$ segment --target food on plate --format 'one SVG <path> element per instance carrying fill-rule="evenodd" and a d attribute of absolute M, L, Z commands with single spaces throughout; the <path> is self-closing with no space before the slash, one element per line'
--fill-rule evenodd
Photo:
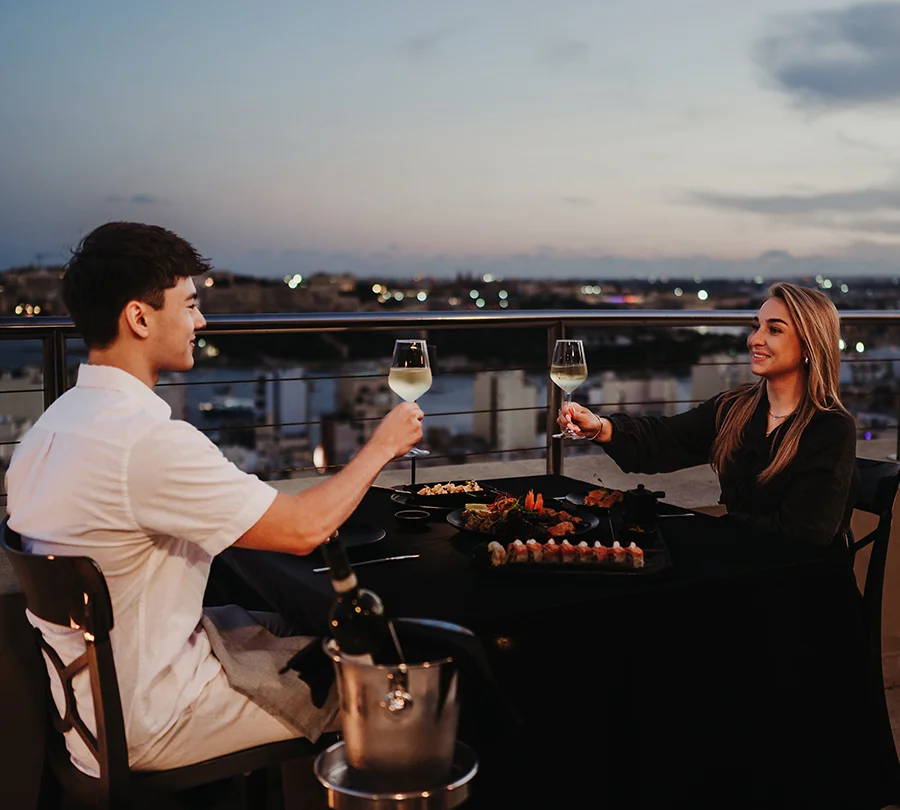
<path fill-rule="evenodd" d="M 542 553 L 542 561 L 546 563 L 555 563 L 561 561 L 561 549 L 551 537 L 543 546 Z"/>
<path fill-rule="evenodd" d="M 468 503 L 462 513 L 465 529 L 471 531 L 509 539 L 532 538 L 539 542 L 551 537 L 560 538 L 574 533 L 583 519 L 574 514 L 544 506 L 543 496 L 530 491 L 523 499 L 504 494 L 499 496 L 490 504 Z"/>
<path fill-rule="evenodd" d="M 517 539 L 507 547 L 507 562 L 518 563 L 528 562 L 529 557 L 527 548 L 521 540 Z"/>
<path fill-rule="evenodd" d="M 623 501 L 624 493 L 620 490 L 618 490 L 601 487 L 587 493 L 584 497 L 583 502 L 585 506 L 607 508 Z"/>
<path fill-rule="evenodd" d="M 633 542 L 629 546 L 625 548 L 626 556 L 626 565 L 629 565 L 634 568 L 640 568 L 644 566 L 644 551 Z"/>
<path fill-rule="evenodd" d="M 526 541 L 526 547 L 528 551 L 529 560 L 533 562 L 541 562 L 543 547 L 538 541 L 532 538 Z"/>
<path fill-rule="evenodd" d="M 500 543 L 493 541 L 488 544 L 488 550 L 490 553 L 490 560 L 492 565 L 501 565 L 507 563 L 508 555 L 506 550 Z"/>
<path fill-rule="evenodd" d="M 506 548 L 496 541 L 485 544 L 479 544 L 474 551 L 474 559 L 484 567 L 497 567 L 509 564 L 527 564 L 544 566 L 550 563 L 569 565 L 588 565 L 598 567 L 636 569 L 643 568 L 645 563 L 644 551 L 633 542 L 625 548 L 616 540 L 611 547 L 603 546 L 598 540 L 591 547 L 586 541 L 582 541 L 576 546 L 565 540 L 558 544 L 552 538 L 543 544 L 532 538 L 523 541 L 518 539 L 509 544 Z"/>
<path fill-rule="evenodd" d="M 467 481 L 463 484 L 455 484 L 451 482 L 444 484 L 438 484 L 423 487 L 416 492 L 416 496 L 429 496 L 448 495 L 481 492 L 485 491 L 476 481 Z"/>

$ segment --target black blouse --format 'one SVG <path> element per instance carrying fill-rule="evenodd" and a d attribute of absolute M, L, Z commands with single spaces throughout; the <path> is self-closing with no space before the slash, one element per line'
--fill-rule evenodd
<path fill-rule="evenodd" d="M 859 498 L 860 486 L 855 460 L 856 448 L 856 424 L 846 411 L 820 411 L 815 414 L 801 436 L 796 456 L 785 470 L 762 486 L 756 479 L 774 455 L 793 416 L 766 436 L 768 401 L 764 391 L 760 402 L 745 430 L 742 442 L 731 461 L 719 474 L 721 490 L 720 502 L 726 506 L 728 513 L 742 524 L 807 544 L 827 545 L 847 530 L 853 507 Z M 721 394 L 688 411 L 671 417 L 637 417 L 617 413 L 609 417 L 613 425 L 613 438 L 602 446 L 624 472 L 650 474 L 669 472 L 710 462 L 713 443 L 716 435 L 716 415 Z"/>

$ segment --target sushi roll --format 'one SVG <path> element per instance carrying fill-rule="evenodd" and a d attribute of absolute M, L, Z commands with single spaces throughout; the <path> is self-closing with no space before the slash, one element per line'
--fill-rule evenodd
<path fill-rule="evenodd" d="M 546 563 L 556 563 L 561 561 L 561 547 L 551 538 L 543 545 L 542 552 L 542 561 Z"/>
<path fill-rule="evenodd" d="M 490 553 L 490 562 L 491 566 L 499 566 L 505 564 L 508 559 L 507 551 L 501 544 L 496 541 L 491 541 L 488 545 L 488 550 Z"/>
<path fill-rule="evenodd" d="M 578 553 L 573 545 L 569 541 L 564 539 L 560 545 L 562 562 L 567 563 L 572 563 L 577 561 Z"/>
<path fill-rule="evenodd" d="M 536 539 L 532 538 L 526 541 L 526 547 L 528 551 L 529 560 L 537 563 L 542 561 L 543 553 L 543 546 Z"/>
<path fill-rule="evenodd" d="M 623 565 L 626 563 L 627 553 L 618 541 L 614 541 L 611 550 L 610 548 L 610 553 L 613 563 Z"/>
<path fill-rule="evenodd" d="M 625 549 L 626 555 L 626 564 L 634 568 L 642 568 L 644 565 L 644 553 L 642 549 L 637 546 L 635 542 L 633 542 Z"/>
<path fill-rule="evenodd" d="M 603 545 L 597 540 L 591 550 L 593 554 L 595 562 L 602 564 L 611 561 L 611 550 Z"/>
<path fill-rule="evenodd" d="M 594 557 L 592 549 L 586 541 L 581 541 L 576 547 L 578 554 L 578 561 L 582 563 L 594 563 Z"/>
<path fill-rule="evenodd" d="M 507 547 L 508 562 L 513 563 L 528 562 L 528 550 L 524 543 L 521 540 L 517 539 Z"/>

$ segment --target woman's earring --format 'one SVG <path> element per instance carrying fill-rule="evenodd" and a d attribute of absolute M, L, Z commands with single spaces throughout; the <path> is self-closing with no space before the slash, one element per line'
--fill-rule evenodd
<path fill-rule="evenodd" d="M 804 363 L 808 364 L 809 363 L 809 359 L 808 357 L 804 357 Z"/>

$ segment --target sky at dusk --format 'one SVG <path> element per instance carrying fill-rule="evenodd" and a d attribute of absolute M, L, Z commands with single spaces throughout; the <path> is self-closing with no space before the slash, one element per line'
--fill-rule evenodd
<path fill-rule="evenodd" d="M 750 274 L 762 267 L 837 268 L 845 274 L 900 270 L 900 2 L 845 3 L 822 0 L 615 0 L 489 0 L 428 3 L 397 0 L 247 2 L 162 0 L 146 3 L 7 0 L 0 15 L 0 266 L 65 260 L 66 250 L 102 221 L 122 219 L 165 225 L 191 241 L 220 268 L 261 275 L 349 271 L 364 275 L 449 274 L 468 269 L 519 276 Z"/>

